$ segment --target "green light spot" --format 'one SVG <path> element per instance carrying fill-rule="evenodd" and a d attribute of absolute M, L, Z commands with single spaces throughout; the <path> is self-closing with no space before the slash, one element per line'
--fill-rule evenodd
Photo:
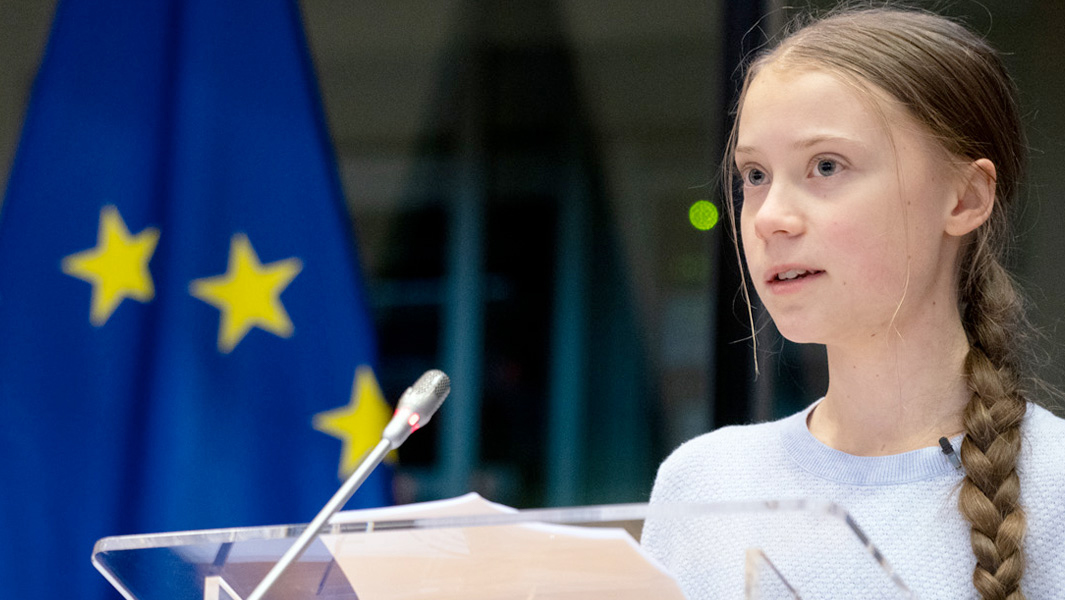
<path fill-rule="evenodd" d="M 717 207 L 709 201 L 705 200 L 699 200 L 692 205 L 689 210 L 689 219 L 691 223 L 695 228 L 703 231 L 707 231 L 713 228 L 717 223 L 719 219 L 719 213 Z"/>

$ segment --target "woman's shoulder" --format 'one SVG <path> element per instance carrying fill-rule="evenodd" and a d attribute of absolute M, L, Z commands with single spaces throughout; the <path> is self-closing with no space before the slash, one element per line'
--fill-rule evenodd
<path fill-rule="evenodd" d="M 781 433 L 795 421 L 803 419 L 805 411 L 780 420 L 747 425 L 726 426 L 698 436 L 680 445 L 661 464 L 656 478 L 652 500 L 686 501 L 689 493 L 695 492 L 697 497 L 702 497 L 697 488 L 702 484 L 725 481 L 735 478 L 748 479 L 751 472 L 759 472 L 778 455 L 783 456 Z"/>
<path fill-rule="evenodd" d="M 671 453 L 665 462 L 688 462 L 692 460 L 700 461 L 708 457 L 730 458 L 748 454 L 752 448 L 761 448 L 778 440 L 780 424 L 786 420 L 744 425 L 734 425 L 722 427 L 694 438 L 683 443 Z"/>
<path fill-rule="evenodd" d="M 1065 432 L 1065 420 L 1041 405 L 1033 403 L 1029 403 L 1027 413 L 1025 417 L 1025 427 L 1038 435 L 1050 434 L 1055 436 L 1059 436 Z"/>
<path fill-rule="evenodd" d="M 1060 486 L 1065 486 L 1065 471 L 1062 467 L 1065 462 L 1065 420 L 1039 405 L 1029 404 L 1023 427 L 1023 440 L 1020 461 L 1020 467 L 1027 476 Z M 1065 492 L 1059 487 L 1058 492 Z"/>
<path fill-rule="evenodd" d="M 693 460 L 700 461 L 709 457 L 726 458 L 734 460 L 742 460 L 745 456 L 757 461 L 759 452 L 772 448 L 780 448 L 780 433 L 791 427 L 805 427 L 805 417 L 810 409 L 806 408 L 800 412 L 778 420 L 744 425 L 734 425 L 723 427 L 701 435 L 686 442 L 673 451 L 667 461 L 686 462 Z"/>

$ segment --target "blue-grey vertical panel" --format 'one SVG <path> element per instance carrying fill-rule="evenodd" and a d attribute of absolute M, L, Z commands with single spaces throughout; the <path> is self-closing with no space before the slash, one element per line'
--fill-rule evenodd
<path fill-rule="evenodd" d="M 560 194 L 551 350 L 547 503 L 554 506 L 579 504 L 580 484 L 583 473 L 584 446 L 582 433 L 585 419 L 586 387 L 586 291 L 589 231 L 587 182 L 577 162 L 568 166 L 570 173 L 567 189 Z"/>
<path fill-rule="evenodd" d="M 483 266 L 485 186 L 482 163 L 477 152 L 467 151 L 463 157 L 451 208 L 447 245 L 448 258 L 443 330 L 443 349 L 445 370 L 452 379 L 452 391 L 440 419 L 442 428 L 439 447 L 440 465 L 438 492 L 442 497 L 456 496 L 468 491 L 480 444 L 484 316 L 483 283 Z"/>

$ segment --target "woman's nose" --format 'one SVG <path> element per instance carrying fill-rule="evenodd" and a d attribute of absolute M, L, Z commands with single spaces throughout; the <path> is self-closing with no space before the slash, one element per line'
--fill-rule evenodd
<path fill-rule="evenodd" d="M 798 201 L 798 191 L 783 182 L 772 182 L 765 196 L 756 208 L 754 216 L 754 224 L 755 232 L 758 237 L 766 240 L 775 235 L 791 236 L 801 233 L 804 223 Z"/>

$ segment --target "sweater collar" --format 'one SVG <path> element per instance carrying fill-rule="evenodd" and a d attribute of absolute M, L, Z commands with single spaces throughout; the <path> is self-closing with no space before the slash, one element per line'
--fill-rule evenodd
<path fill-rule="evenodd" d="M 814 437 L 807 427 L 807 417 L 820 401 L 818 400 L 802 411 L 782 421 L 781 439 L 786 453 L 799 466 L 805 470 L 826 479 L 846 484 L 867 486 L 901 484 L 954 474 L 960 477 L 963 473 L 953 467 L 938 445 L 894 455 L 880 456 L 855 456 L 827 446 Z M 951 439 L 956 451 L 960 448 L 961 434 Z"/>

